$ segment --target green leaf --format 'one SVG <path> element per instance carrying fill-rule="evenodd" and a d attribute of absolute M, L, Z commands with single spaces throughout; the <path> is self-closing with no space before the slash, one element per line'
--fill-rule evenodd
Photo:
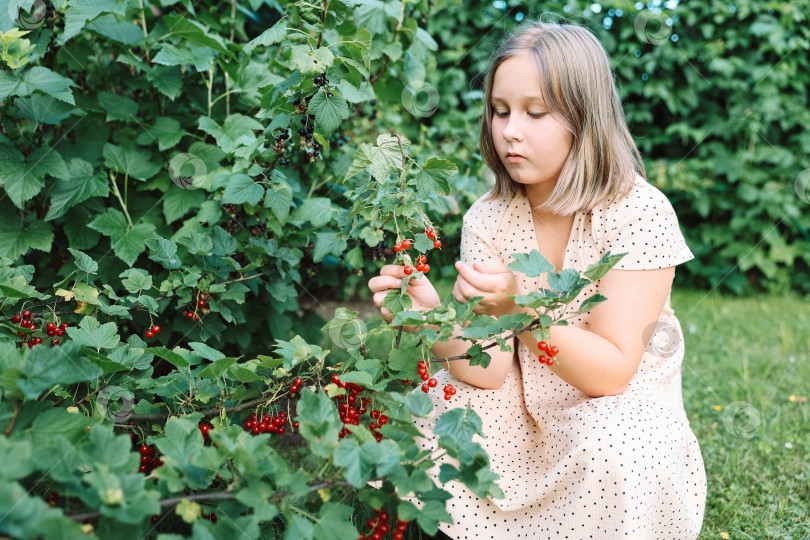
<path fill-rule="evenodd" d="M 38 123 L 42 123 L 50 125 L 57 125 L 67 118 L 73 115 L 83 115 L 84 111 L 50 96 L 38 94 L 25 98 L 18 98 L 15 103 L 18 108 L 20 116 L 26 118 L 30 119 Z"/>
<path fill-rule="evenodd" d="M 261 34 L 243 46 L 242 51 L 248 58 L 258 46 L 264 47 L 281 42 L 285 38 L 287 33 L 286 28 L 286 21 L 282 19 L 274 25 L 266 30 Z"/>
<path fill-rule="evenodd" d="M 402 295 L 400 291 L 394 290 L 389 290 L 383 301 L 383 307 L 390 310 L 395 314 L 405 310 L 409 310 L 412 306 L 412 300 L 410 296 L 406 294 Z"/>
<path fill-rule="evenodd" d="M 201 342 L 189 342 L 189 346 L 196 352 L 204 358 L 208 360 L 215 361 L 225 358 L 224 354 Z"/>
<path fill-rule="evenodd" d="M 169 418 L 165 426 L 165 436 L 156 438 L 155 443 L 163 457 L 174 461 L 175 464 L 183 464 L 188 463 L 196 456 L 200 454 L 203 447 L 203 438 L 198 428 L 191 422 L 183 418 Z"/>
<path fill-rule="evenodd" d="M 59 153 L 50 147 L 41 147 L 34 150 L 27 160 L 17 149 L 0 144 L 0 159 L 4 163 L 0 170 L 0 184 L 3 184 L 10 199 L 17 207 L 22 209 L 24 203 L 39 194 L 44 185 L 44 179 L 46 175 L 62 178 L 66 178 L 70 175 L 67 166 Z"/>
<path fill-rule="evenodd" d="M 185 132 L 182 128 L 180 123 L 175 119 L 170 117 L 158 117 L 152 127 L 146 128 L 144 132 L 139 135 L 136 142 L 141 145 L 148 145 L 157 140 L 159 150 L 162 151 L 169 149 L 177 145 L 185 134 Z"/>
<path fill-rule="evenodd" d="M 609 251 L 607 251 L 598 262 L 591 265 L 583 272 L 583 275 L 594 282 L 598 281 L 625 256 L 628 254 L 626 253 L 611 255 Z"/>
<path fill-rule="evenodd" d="M 326 198 L 310 198 L 304 200 L 302 205 L 295 210 L 292 217 L 292 221 L 303 222 L 310 221 L 314 229 L 323 226 L 330 222 L 332 217 L 331 201 Z"/>
<path fill-rule="evenodd" d="M 284 225 L 290 213 L 290 208 L 293 201 L 293 195 L 292 190 L 288 183 L 285 181 L 278 185 L 272 184 L 271 189 L 267 189 L 264 204 L 264 208 L 270 208 L 275 216 L 282 225 Z"/>
<path fill-rule="evenodd" d="M 217 52 L 214 48 L 196 45 L 187 45 L 183 47 L 178 47 L 169 43 L 164 43 L 161 49 L 153 60 L 153 63 L 165 66 L 186 66 L 191 65 L 199 72 L 204 72 L 208 70 L 212 61 L 217 57 Z"/>
<path fill-rule="evenodd" d="M 422 233 L 415 234 L 414 242 L 414 246 L 417 251 L 421 253 L 425 253 L 433 249 L 433 242 L 435 241 L 429 239 L 426 234 Z"/>
<path fill-rule="evenodd" d="M 109 187 L 106 179 L 100 171 L 94 174 L 92 164 L 79 158 L 72 158 L 67 166 L 67 179 L 57 181 L 55 187 L 50 194 L 50 205 L 44 221 L 50 221 L 62 216 L 71 208 L 94 196 L 105 197 L 109 196 Z"/>
<path fill-rule="evenodd" d="M 374 153 L 373 152 L 373 147 L 367 143 L 360 143 L 357 148 L 353 161 L 348 170 L 344 176 L 344 181 L 349 179 L 361 172 L 365 170 L 373 164 Z"/>
<path fill-rule="evenodd" d="M 227 117 L 221 127 L 215 121 L 208 117 L 200 117 L 198 124 L 199 129 L 214 137 L 221 150 L 227 154 L 233 153 L 237 147 L 252 144 L 256 139 L 254 132 L 263 129 L 262 125 L 252 118 L 239 114 L 232 114 Z"/>
<path fill-rule="evenodd" d="M 45 67 L 35 66 L 26 71 L 21 77 L 7 71 L 0 71 L 0 101 L 4 101 L 10 96 L 28 96 L 37 90 L 52 97 L 70 104 L 75 105 L 71 86 L 75 86 L 72 80 L 68 79 Z"/>
<path fill-rule="evenodd" d="M 162 21 L 168 27 L 169 33 L 166 37 L 171 36 L 179 36 L 184 40 L 215 49 L 230 56 L 233 56 L 227 48 L 223 39 L 219 35 L 210 34 L 206 28 L 199 23 L 181 15 L 164 15 Z"/>
<path fill-rule="evenodd" d="M 5 300 L 5 298 L 36 298 L 42 300 L 49 298 L 49 297 L 37 291 L 36 288 L 28 284 L 28 279 L 20 273 L 15 272 L 11 267 L 0 266 L 0 300 Z M 0 229 L 2 226 L 2 220 L 0 216 Z"/>
<path fill-rule="evenodd" d="M 93 20 L 101 14 L 106 12 L 110 12 L 119 15 L 125 15 L 127 4 L 127 0 L 71 0 L 67 3 L 66 16 L 66 20 L 64 30 L 57 41 L 58 45 L 63 45 L 70 39 L 79 33 L 88 21 Z"/>
<path fill-rule="evenodd" d="M 341 237 L 339 233 L 333 232 L 328 233 L 316 233 L 316 237 L 313 255 L 313 262 L 317 263 L 323 260 L 325 256 L 330 254 L 338 257 L 347 249 L 347 242 Z"/>
<path fill-rule="evenodd" d="M 151 289 L 153 282 L 151 275 L 144 270 L 136 268 L 130 268 L 121 273 L 118 277 L 122 278 L 122 284 L 129 293 L 140 293 L 141 291 Z"/>
<path fill-rule="evenodd" d="M 108 208 L 104 214 L 100 214 L 87 225 L 90 228 L 110 237 L 113 249 L 117 257 L 131 266 L 137 258 L 146 248 L 146 240 L 152 237 L 155 229 L 154 225 L 150 223 L 140 223 L 130 229 L 123 214 L 114 208 Z"/>
<path fill-rule="evenodd" d="M 161 170 L 161 165 L 151 162 L 151 152 L 137 147 L 133 144 L 129 144 L 117 146 L 105 142 L 102 154 L 105 159 L 105 166 L 106 166 L 119 174 L 142 180 L 146 180 L 153 177 Z"/>
<path fill-rule="evenodd" d="M 147 348 L 144 352 L 157 356 L 167 361 L 176 367 L 188 367 L 190 364 L 185 358 L 178 353 L 161 346 L 162 347 L 153 347 Z"/>
<path fill-rule="evenodd" d="M 587 312 L 591 310 L 597 305 L 607 300 L 607 297 L 597 293 L 584 300 L 581 305 L 579 309 L 571 315 L 580 315 Z"/>
<path fill-rule="evenodd" d="M 567 299 L 575 295 L 591 282 L 587 279 L 581 278 L 579 272 L 574 269 L 566 269 L 559 272 L 550 272 L 547 277 L 549 287 L 560 294 L 563 302 L 567 302 Z"/>
<path fill-rule="evenodd" d="M 96 96 L 100 105 L 107 113 L 106 122 L 118 120 L 128 121 L 136 117 L 138 112 L 138 104 L 133 100 L 126 97 L 106 92 L 99 92 Z"/>
<path fill-rule="evenodd" d="M 131 47 L 140 45 L 145 40 L 143 30 L 137 25 L 130 21 L 119 21 L 112 13 L 98 18 L 86 26 L 86 28 L 112 40 L 122 43 Z"/>
<path fill-rule="evenodd" d="M 296 335 L 291 341 L 275 340 L 277 345 L 276 351 L 284 358 L 284 368 L 289 371 L 299 364 L 311 358 L 322 360 L 328 352 L 316 345 L 312 345 L 308 343 L 299 336 Z"/>
<path fill-rule="evenodd" d="M 467 352 L 470 356 L 469 364 L 472 366 L 476 366 L 479 365 L 483 368 L 487 368 L 491 361 L 491 356 L 486 352 L 485 352 L 480 344 L 474 344 L 469 348 Z"/>
<path fill-rule="evenodd" d="M 218 378 L 234 364 L 239 360 L 237 358 L 229 357 L 223 357 L 208 365 L 197 374 L 201 378 Z"/>
<path fill-rule="evenodd" d="M 150 249 L 149 258 L 154 261 L 162 264 L 164 268 L 170 269 L 174 269 L 182 267 L 183 263 L 177 255 L 177 244 L 170 240 L 165 239 L 156 233 L 154 233 L 152 238 L 145 240 L 146 246 Z"/>
<path fill-rule="evenodd" d="M 120 338 L 117 332 L 117 326 L 114 322 L 109 322 L 102 325 L 94 317 L 83 317 L 78 327 L 68 327 L 66 330 L 74 342 L 80 345 L 84 345 L 98 349 L 113 348 L 119 343 Z"/>
<path fill-rule="evenodd" d="M 42 392 L 58 384 L 65 385 L 94 380 L 102 375 L 102 370 L 79 353 L 79 344 L 75 339 L 57 347 L 35 347 L 25 358 L 23 376 L 17 380 L 16 384 L 28 399 L 37 399 Z M 67 330 L 77 330 L 70 326 Z M 69 332 L 72 338 L 73 333 Z"/>
<path fill-rule="evenodd" d="M 341 122 L 349 117 L 350 113 L 348 105 L 345 99 L 341 96 L 336 94 L 331 97 L 327 97 L 326 93 L 320 92 L 313 96 L 309 104 L 309 109 L 315 114 L 316 120 L 316 125 L 323 134 L 328 137 L 340 126 Z"/>
<path fill-rule="evenodd" d="M 301 396 L 297 406 L 300 429 L 300 433 L 310 444 L 310 448 L 314 454 L 323 457 L 329 457 L 338 445 L 338 433 L 342 425 L 337 409 L 324 392 L 313 393 L 305 387 L 301 392 Z"/>
<path fill-rule="evenodd" d="M 290 48 L 291 60 L 298 69 L 304 76 L 310 75 L 316 75 L 324 72 L 327 68 L 331 66 L 334 59 L 334 55 L 328 47 L 320 47 L 313 50 L 310 45 L 295 45 Z"/>
<path fill-rule="evenodd" d="M 247 203 L 255 206 L 262 198 L 265 194 L 265 188 L 260 184 L 254 182 L 252 178 L 244 174 L 239 173 L 230 176 L 227 182 L 226 188 L 222 197 L 222 202 L 227 203 L 238 204 Z"/>
<path fill-rule="evenodd" d="M 51 225 L 37 219 L 26 225 L 23 217 L 19 216 L 12 210 L 10 205 L 0 204 L 0 256 L 14 261 L 19 257 L 28 253 L 29 249 L 34 249 L 46 252 L 50 251 L 54 236 Z"/>
<path fill-rule="evenodd" d="M 537 250 L 535 249 L 527 254 L 523 253 L 510 255 L 517 260 L 508 263 L 508 268 L 514 271 L 524 274 L 530 278 L 540 277 L 542 274 L 553 271 L 556 268 Z"/>
<path fill-rule="evenodd" d="M 176 185 L 172 184 L 163 198 L 163 211 L 167 223 L 171 223 L 184 216 L 193 208 L 198 208 L 207 198 L 206 194 L 203 190 L 184 189 Z"/>
<path fill-rule="evenodd" d="M 98 270 L 98 263 L 86 254 L 72 248 L 67 248 L 76 260 L 76 265 L 78 269 L 89 274 L 96 274 Z"/>
<path fill-rule="evenodd" d="M 448 160 L 443 160 L 436 158 L 431 158 L 424 165 L 417 175 L 415 180 L 419 197 L 426 198 L 433 193 L 444 195 L 449 194 L 450 189 L 449 178 L 457 174 L 458 170 L 455 164 Z"/>

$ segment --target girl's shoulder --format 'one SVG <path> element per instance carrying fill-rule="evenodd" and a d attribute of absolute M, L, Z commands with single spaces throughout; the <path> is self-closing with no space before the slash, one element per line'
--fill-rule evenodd
<path fill-rule="evenodd" d="M 621 217 L 629 218 L 635 215 L 666 214 L 675 213 L 672 205 L 666 195 L 658 188 L 650 183 L 640 175 L 636 175 L 633 186 L 624 197 L 615 200 L 609 199 L 598 206 L 605 218 L 615 221 Z"/>
<path fill-rule="evenodd" d="M 463 217 L 464 226 L 479 228 L 486 228 L 494 231 L 506 213 L 514 199 L 514 196 L 502 195 L 498 197 L 492 197 L 492 191 L 488 191 L 476 200 L 465 213 Z"/>

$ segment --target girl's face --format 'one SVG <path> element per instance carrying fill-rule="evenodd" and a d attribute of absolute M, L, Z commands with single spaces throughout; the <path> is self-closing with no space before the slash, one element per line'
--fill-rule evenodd
<path fill-rule="evenodd" d="M 573 135 L 564 125 L 551 116 L 541 97 L 540 75 L 531 57 L 526 52 L 509 58 L 499 66 L 494 76 L 491 100 L 494 113 L 491 123 L 494 145 L 502 162 L 513 180 L 526 186 L 527 193 L 538 205 L 551 193 L 572 147 Z M 514 153 L 522 157 L 510 157 Z"/>

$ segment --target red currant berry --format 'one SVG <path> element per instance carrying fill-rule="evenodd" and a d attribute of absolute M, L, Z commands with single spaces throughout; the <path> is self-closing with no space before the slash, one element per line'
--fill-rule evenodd
<path fill-rule="evenodd" d="M 207 424 L 204 424 L 199 427 L 199 428 L 201 432 L 205 435 L 207 435 L 211 427 L 211 426 Z"/>
<path fill-rule="evenodd" d="M 393 251 L 398 253 L 399 252 L 402 250 L 402 246 L 399 244 L 395 244 L 393 247 Z"/>
<path fill-rule="evenodd" d="M 34 345 L 37 345 L 42 343 L 42 338 L 38 337 L 35 337 L 31 339 L 31 343 Z"/>
<path fill-rule="evenodd" d="M 55 330 L 49 329 L 46 331 L 46 335 L 49 337 L 53 337 L 56 333 Z"/>
<path fill-rule="evenodd" d="M 422 271 L 425 275 L 426 274 L 429 272 L 430 268 L 431 267 L 427 264 L 424 264 L 423 267 Z"/>
<path fill-rule="evenodd" d="M 417 263 L 415 266 L 416 271 L 418 272 L 422 272 L 423 270 L 423 264 L 421 263 Z"/>
<path fill-rule="evenodd" d="M 65 332 L 66 331 L 62 328 L 57 328 L 55 331 L 56 336 L 60 336 L 58 337 L 64 336 Z"/>
<path fill-rule="evenodd" d="M 23 320 L 20 322 L 20 326 L 23 328 L 29 328 L 32 324 L 30 320 Z"/>
<path fill-rule="evenodd" d="M 412 242 L 410 239 L 406 239 L 402 241 L 401 246 L 403 250 L 408 250 L 412 246 Z"/>
<path fill-rule="evenodd" d="M 434 248 L 439 249 L 441 248 L 442 244 L 440 240 L 435 240 L 434 243 Z"/>
<path fill-rule="evenodd" d="M 160 333 L 161 329 L 160 326 L 156 325 L 154 325 L 151 330 L 154 333 L 152 334 L 156 334 Z"/>
<path fill-rule="evenodd" d="M 154 337 L 154 333 L 150 330 L 148 331 L 146 331 L 145 335 L 147 339 L 150 339 Z"/>
<path fill-rule="evenodd" d="M 412 274 L 414 270 L 414 267 L 409 265 L 407 266 L 405 266 L 403 270 L 404 274 L 407 276 Z"/>
<path fill-rule="evenodd" d="M 148 466 L 146 465 L 140 465 L 139 470 L 139 472 L 144 473 L 146 473 L 148 470 Z"/>
<path fill-rule="evenodd" d="M 296 378 L 293 383 L 293 384 L 297 386 L 301 386 L 303 381 L 302 380 L 301 378 Z"/>
<path fill-rule="evenodd" d="M 427 385 L 426 383 L 421 385 L 421 388 L 424 393 L 428 393 L 429 391 L 428 383 Z"/>
<path fill-rule="evenodd" d="M 11 319 L 13 323 L 17 323 L 17 324 L 21 322 L 22 318 L 20 314 L 14 314 Z"/>
<path fill-rule="evenodd" d="M 53 339 L 52 337 L 51 344 L 54 346 L 56 346 L 60 344 L 60 340 L 58 338 L 54 337 Z"/>
<path fill-rule="evenodd" d="M 290 392 L 293 393 L 297 393 L 300 389 L 301 388 L 297 385 L 292 385 L 290 388 Z"/>
<path fill-rule="evenodd" d="M 333 374 L 331 378 L 331 381 L 335 384 L 340 384 L 340 380 L 338 375 L 337 374 Z"/>
<path fill-rule="evenodd" d="M 200 299 L 198 302 L 198 307 L 203 308 L 207 306 L 207 302 L 203 299 Z"/>
<path fill-rule="evenodd" d="M 452 396 L 453 395 L 448 393 L 444 395 L 444 399 L 448 401 L 451 399 Z"/>
<path fill-rule="evenodd" d="M 57 326 L 53 323 L 51 322 L 46 324 L 46 330 L 51 331 L 55 331 L 56 327 Z"/>
<path fill-rule="evenodd" d="M 37 324 L 31 323 L 29 327 L 30 330 L 37 330 L 38 328 Z"/>
<path fill-rule="evenodd" d="M 542 341 L 538 342 L 538 349 L 544 352 L 548 352 L 549 348 L 547 343 L 545 341 Z"/>
<path fill-rule="evenodd" d="M 299 427 L 299 423 L 298 421 L 294 421 L 292 424 L 292 426 L 294 429 L 298 429 Z"/>
<path fill-rule="evenodd" d="M 145 455 L 147 456 L 152 455 L 153 452 L 150 446 L 144 444 L 140 447 L 139 451 L 142 456 Z"/>
<path fill-rule="evenodd" d="M 557 346 L 551 346 L 548 351 L 551 356 L 555 356 L 557 355 L 559 351 Z"/>
<path fill-rule="evenodd" d="M 554 362 L 552 358 L 547 358 L 546 363 L 546 364 L 550 366 L 553 365 L 553 361 Z"/>
<path fill-rule="evenodd" d="M 435 378 L 430 378 L 428 381 L 428 386 L 432 388 L 437 386 L 438 382 Z"/>
<path fill-rule="evenodd" d="M 32 312 L 29 310 L 24 310 L 22 313 L 22 318 L 25 319 L 31 319 L 32 315 Z"/>
<path fill-rule="evenodd" d="M 426 257 L 424 254 L 420 254 L 416 259 L 417 263 L 422 263 L 422 264 L 426 263 Z"/>
<path fill-rule="evenodd" d="M 60 326 L 60 328 L 65 329 L 70 326 L 69 323 L 65 322 L 63 322 Z"/>

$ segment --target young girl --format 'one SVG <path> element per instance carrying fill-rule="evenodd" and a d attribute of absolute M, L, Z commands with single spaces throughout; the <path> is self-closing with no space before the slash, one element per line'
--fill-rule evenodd
<path fill-rule="evenodd" d="M 454 295 L 460 301 L 483 296 L 475 311 L 496 317 L 521 310 L 510 297 L 547 286 L 547 280 L 512 273 L 507 267 L 512 255 L 537 249 L 559 270 L 571 268 L 581 272 L 607 252 L 627 254 L 609 273 L 583 291 L 566 312 L 576 312 L 583 300 L 598 292 L 609 299 L 563 326 L 552 326 L 549 344 L 560 349 L 552 366 L 538 361 L 538 341 L 528 332 L 514 338 L 514 355 L 494 346 L 489 368 L 471 367 L 464 361 L 443 362 L 446 369 L 436 375 L 440 386 L 449 381 L 458 389 L 452 406 L 436 395 L 434 415 L 420 423 L 429 449 L 438 447 L 430 427 L 447 408 L 470 402 L 483 421 L 484 445 L 506 498 L 482 500 L 454 481 L 443 486 L 454 494 L 448 505 L 455 524 L 441 526 L 451 538 L 591 538 L 686 539 L 698 536 L 704 513 L 706 482 L 701 452 L 684 410 L 680 385 L 685 340 L 669 301 L 675 266 L 692 259 L 671 204 L 659 190 L 648 183 L 639 153 L 628 131 L 606 52 L 592 33 L 578 26 L 535 23 L 509 37 L 493 55 L 485 80 L 485 99 L 480 138 L 481 154 L 496 176 L 496 186 L 465 213 Z M 368 283 L 377 306 L 390 323 L 391 313 L 380 306 L 387 290 L 400 288 L 403 266 L 388 265 Z M 425 276 L 408 285 L 415 309 L 430 309 L 440 304 L 438 294 Z M 464 354 L 470 343 L 454 339 L 433 347 L 436 358 Z"/>

